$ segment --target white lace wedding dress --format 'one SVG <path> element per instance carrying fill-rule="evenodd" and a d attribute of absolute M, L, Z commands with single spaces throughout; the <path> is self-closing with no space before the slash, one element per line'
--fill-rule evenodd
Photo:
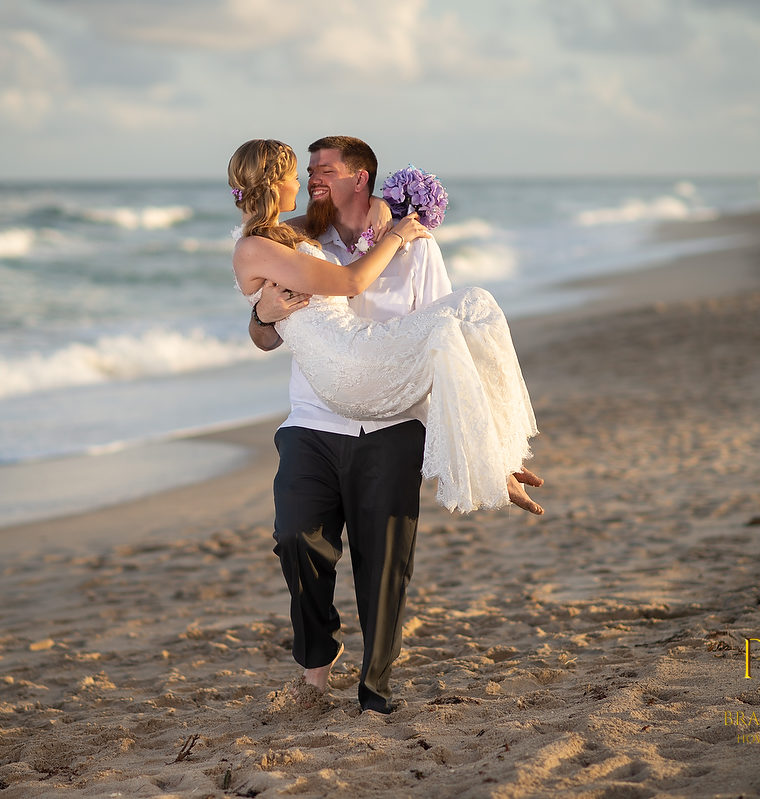
<path fill-rule="evenodd" d="M 316 394 L 336 413 L 351 419 L 381 419 L 399 414 L 429 394 L 430 400 L 426 430 L 423 477 L 438 478 L 437 501 L 451 511 L 469 512 L 478 508 L 497 508 L 510 504 L 506 480 L 531 456 L 528 439 L 538 433 L 533 412 L 504 314 L 488 291 L 469 287 L 453 293 L 424 308 L 386 322 L 371 321 L 356 316 L 344 297 L 313 296 L 308 306 L 275 325 Z M 311 255 L 326 258 L 324 251 L 304 243 L 299 248 Z M 254 304 L 260 292 L 247 298 Z"/>

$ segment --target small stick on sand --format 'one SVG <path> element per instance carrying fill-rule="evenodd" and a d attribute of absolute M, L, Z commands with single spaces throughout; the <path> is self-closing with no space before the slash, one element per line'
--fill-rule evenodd
<path fill-rule="evenodd" d="M 181 749 L 173 763 L 178 763 L 188 758 L 192 749 L 199 738 L 199 734 L 195 734 L 188 737 L 185 741 Z"/>

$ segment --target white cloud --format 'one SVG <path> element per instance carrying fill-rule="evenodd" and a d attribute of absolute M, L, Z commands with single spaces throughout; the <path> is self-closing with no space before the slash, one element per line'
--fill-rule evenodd
<path fill-rule="evenodd" d="M 8 120 L 24 128 L 34 127 L 50 113 L 54 103 L 54 96 L 65 89 L 65 67 L 36 32 L 29 30 L 17 30 L 0 33 L 0 72 L 4 77 L 4 85 L 0 92 L 0 113 Z"/>
<path fill-rule="evenodd" d="M 644 107 L 635 100 L 625 85 L 623 78 L 619 74 L 611 73 L 597 73 L 590 78 L 587 87 L 589 94 L 600 103 L 602 107 L 618 115 L 621 119 L 636 123 L 642 123 L 646 126 L 665 128 L 665 121 L 663 117 Z"/>
<path fill-rule="evenodd" d="M 684 0 L 606 0 L 602 4 L 596 0 L 543 0 L 545 9 L 555 26 L 558 37 L 565 46 L 574 49 L 607 53 L 671 54 L 680 50 L 687 44 L 693 33 L 690 17 L 684 13 Z"/>
<path fill-rule="evenodd" d="M 134 93 L 122 93 L 117 96 L 108 90 L 94 89 L 83 95 L 79 94 L 70 96 L 62 107 L 69 120 L 85 128 L 103 131 L 118 131 L 120 135 L 133 132 L 160 131 L 175 129 L 186 129 L 197 122 L 195 112 L 176 103 L 168 102 L 174 92 L 171 87 L 158 85 L 146 92 Z"/>
<path fill-rule="evenodd" d="M 749 23 L 754 22 L 760 26 L 760 4 L 755 0 L 689 0 L 695 7 L 700 8 L 711 13 L 737 15 L 744 15 L 743 23 Z"/>
<path fill-rule="evenodd" d="M 330 18 L 322 25 L 319 20 L 311 27 L 313 34 L 307 38 L 304 50 L 304 63 L 319 67 L 346 70 L 366 76 L 382 76 L 386 79 L 416 80 L 421 73 L 419 29 L 425 30 L 424 39 L 431 39 L 422 18 L 426 0 L 388 0 L 384 6 L 374 8 L 371 18 L 356 0 L 339 0 L 332 5 Z"/>
<path fill-rule="evenodd" d="M 113 25 L 113 16 L 106 14 L 104 18 L 110 34 L 152 44 L 223 51 L 248 50 L 280 43 L 293 37 L 309 11 L 309 4 L 284 0 L 276 5 L 269 0 L 226 0 L 216 5 L 188 2 L 179 8 L 152 3 L 126 6 L 126 22 Z"/>
<path fill-rule="evenodd" d="M 276 62 L 283 49 L 287 54 L 282 72 L 294 81 L 335 79 L 338 83 L 369 76 L 377 83 L 390 80 L 410 81 L 433 78 L 478 77 L 512 74 L 525 68 L 526 62 L 500 50 L 492 36 L 486 40 L 456 12 L 437 12 L 433 0 L 390 0 L 370 8 L 361 0 L 332 0 L 328 9 L 315 8 L 312 0 L 281 0 L 276 6 L 268 0 L 221 0 L 213 4 L 203 0 L 169 0 L 160 4 L 143 0 L 102 2 L 98 0 L 72 0 L 66 5 L 95 32 L 113 41 L 137 43 L 159 49 L 203 51 L 228 56 L 243 53 Z"/>
<path fill-rule="evenodd" d="M 314 25 L 304 50 L 304 64 L 327 70 L 333 78 L 346 77 L 354 80 L 357 75 L 369 82 L 368 87 L 383 81 L 434 82 L 443 80 L 459 82 L 469 79 L 502 79 L 528 69 L 528 59 L 515 56 L 498 38 L 481 34 L 459 14 L 451 11 L 434 15 L 429 0 L 387 0 L 383 6 L 374 9 L 374 16 L 369 20 L 365 7 L 357 0 L 340 0 L 339 5 L 331 7 L 332 21 L 324 26 Z"/>

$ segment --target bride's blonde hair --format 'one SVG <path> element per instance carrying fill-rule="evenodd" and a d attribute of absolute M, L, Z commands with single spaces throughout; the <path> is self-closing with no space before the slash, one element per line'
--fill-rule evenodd
<path fill-rule="evenodd" d="M 280 195 L 279 184 L 297 170 L 297 159 L 291 147 L 279 141 L 268 139 L 254 139 L 243 144 L 235 152 L 228 163 L 228 182 L 233 191 L 237 207 L 250 216 L 243 226 L 243 236 L 262 236 L 293 248 L 303 241 L 312 241 L 307 237 L 297 232 L 286 223 L 278 223 Z"/>

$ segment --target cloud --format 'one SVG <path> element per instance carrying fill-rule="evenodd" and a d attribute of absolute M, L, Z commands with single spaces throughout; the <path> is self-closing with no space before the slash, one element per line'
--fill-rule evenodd
<path fill-rule="evenodd" d="M 561 163 L 569 147 L 592 165 L 606 146 L 610 159 L 632 148 L 662 159 L 660 147 L 696 138 L 704 131 L 728 153 L 740 138 L 744 149 L 758 128 L 760 45 L 760 3 L 731 0 L 500 0 L 391 0 L 371 5 L 359 0 L 335 0 L 317 7 L 309 0 L 117 0 L 2 0 L 0 7 L 0 121 L 11 150 L 21 152 L 35 136 L 78 156 L 89 171 L 92 154 L 116 147 L 134 162 L 177 163 L 206 147 L 207 159 L 199 168 L 210 172 L 243 130 L 293 141 L 311 141 L 316 133 L 345 129 L 370 138 L 380 149 L 391 146 L 403 161 L 411 146 L 437 153 L 432 168 L 444 173 L 447 161 L 459 165 L 464 140 L 479 143 L 467 157 L 482 172 L 508 156 L 523 169 Z M 4 170 L 19 170 L 8 154 L 0 163 Z M 182 152 L 176 142 L 177 130 L 186 133 Z"/>
<path fill-rule="evenodd" d="M 584 116 L 607 125 L 617 119 L 650 136 L 657 130 L 670 141 L 696 127 L 712 119 L 728 118 L 730 110 L 760 104 L 757 76 L 760 70 L 760 29 L 754 16 L 748 16 L 744 4 L 737 2 L 717 13 L 722 3 L 697 0 L 609 0 L 603 4 L 592 0 L 565 0 L 561 3 L 543 0 L 543 9 L 555 35 L 556 48 L 552 52 L 552 62 L 544 74 L 545 80 L 556 74 L 558 96 L 574 97 L 584 109 Z M 752 115 L 740 114 L 745 129 L 751 125 Z M 584 129 L 579 120 L 568 120 L 572 126 Z"/>
<path fill-rule="evenodd" d="M 30 0 L 28 5 L 13 3 L 0 11 L 0 71 L 4 78 L 0 93 L 0 117 L 13 128 L 29 131 L 55 130 L 58 135 L 73 130 L 134 129 L 140 125 L 164 126 L 192 121 L 190 110 L 195 110 L 186 93 L 176 81 L 176 73 L 172 61 L 161 52 L 149 51 L 134 43 L 118 43 L 94 34 L 88 22 L 76 16 L 82 3 L 63 0 L 52 6 L 45 0 Z"/>
<path fill-rule="evenodd" d="M 604 4 L 595 0 L 564 0 L 560 3 L 550 0 L 543 0 L 545 10 L 553 23 L 558 37 L 563 45 L 575 50 L 622 54 L 671 54 L 684 48 L 693 36 L 691 21 L 683 11 L 684 7 L 683 0 L 605 0 Z"/>
<path fill-rule="evenodd" d="M 314 24 L 313 35 L 306 37 L 303 55 L 304 67 L 310 63 L 321 68 L 358 72 L 364 76 L 381 75 L 385 78 L 410 80 L 418 78 L 421 73 L 419 45 L 415 32 L 420 26 L 425 0 L 390 0 L 381 8 L 375 9 L 374 17 L 368 21 L 366 13 L 355 0 L 339 0 L 333 5 L 331 17 L 327 25 Z M 429 42 L 434 37 L 426 30 L 423 38 Z"/>
<path fill-rule="evenodd" d="M 689 0 L 694 6 L 708 12 L 712 12 L 721 14 L 743 14 L 750 18 L 755 18 L 760 24 L 760 4 L 755 0 Z"/>
<path fill-rule="evenodd" d="M 66 88 L 62 76 L 66 67 L 35 31 L 23 30 L 0 32 L 0 73 L 4 75 L 4 86 L 0 90 L 0 112 L 6 119 L 24 128 L 34 127 L 51 112 L 55 96 Z"/>
<path fill-rule="evenodd" d="M 114 88 L 147 88 L 174 78 L 176 70 L 170 56 L 152 49 L 130 43 L 114 46 L 113 42 L 90 36 L 77 36 L 58 43 L 59 51 L 67 66 L 71 82 L 79 87 L 94 86 L 110 86 Z"/>
<path fill-rule="evenodd" d="M 362 78 L 370 89 L 385 81 L 413 83 L 435 84 L 444 81 L 457 84 L 475 79 L 484 81 L 506 79 L 529 69 L 529 59 L 517 55 L 504 39 L 490 31 L 480 32 L 459 14 L 452 11 L 433 14 L 426 0 L 387 0 L 368 25 L 366 10 L 355 0 L 342 0 L 332 24 L 323 28 L 316 26 L 302 54 L 305 69 L 311 64 L 333 80 Z"/>
<path fill-rule="evenodd" d="M 112 41 L 127 41 L 153 45 L 158 47 L 229 52 L 273 46 L 293 38 L 314 12 L 313 6 L 305 0 L 282 0 L 275 6 L 268 0 L 220 0 L 216 3 L 205 0 L 164 0 L 160 3 L 146 0 L 66 0 L 66 7 L 85 21 L 95 30 Z M 54 0 L 42 0 L 49 3 Z"/>
<path fill-rule="evenodd" d="M 102 128 L 104 122 L 121 133 L 187 129 L 196 123 L 195 109 L 172 101 L 173 90 L 167 86 L 156 86 L 147 93 L 143 93 L 114 97 L 111 92 L 103 91 L 91 95 L 85 100 L 73 99 L 68 105 L 68 113 L 76 115 L 81 123 Z"/>
<path fill-rule="evenodd" d="M 110 0 L 65 0 L 66 8 L 85 22 L 92 32 L 104 37 L 99 46 L 104 49 L 108 43 L 137 44 L 160 51 L 203 51 L 234 60 L 236 53 L 281 66 L 281 77 L 295 81 L 334 80 L 338 83 L 371 76 L 376 85 L 388 80 L 457 79 L 515 74 L 527 68 L 525 59 L 517 59 L 491 30 L 483 37 L 456 12 L 434 13 L 431 0 L 388 0 L 369 9 L 361 0 L 333 0 L 328 11 L 316 8 L 311 0 L 282 0 L 275 6 L 268 0 L 222 0 L 213 4 L 203 0 L 166 0 L 159 4 L 145 0 Z M 112 53 L 113 64 L 107 63 L 106 73 L 118 73 L 128 59 L 142 72 L 138 61 L 127 54 Z M 271 71 L 264 62 L 260 70 L 270 78 Z"/>
<path fill-rule="evenodd" d="M 619 74 L 611 73 L 598 73 L 590 78 L 587 87 L 590 96 L 598 101 L 600 105 L 617 115 L 621 119 L 636 123 L 640 123 L 648 127 L 666 128 L 666 123 L 664 117 L 635 100 Z"/>
<path fill-rule="evenodd" d="M 158 45 L 185 48 L 199 48 L 217 51 L 249 50 L 280 43 L 293 37 L 311 8 L 307 3 L 282 0 L 275 6 L 268 0 L 229 0 L 216 4 L 194 0 L 183 2 L 173 1 L 168 3 L 142 2 L 125 4 L 125 19 L 115 22 L 109 6 L 100 2 L 87 4 L 99 8 L 98 17 L 103 29 L 115 38 L 123 38 Z"/>

